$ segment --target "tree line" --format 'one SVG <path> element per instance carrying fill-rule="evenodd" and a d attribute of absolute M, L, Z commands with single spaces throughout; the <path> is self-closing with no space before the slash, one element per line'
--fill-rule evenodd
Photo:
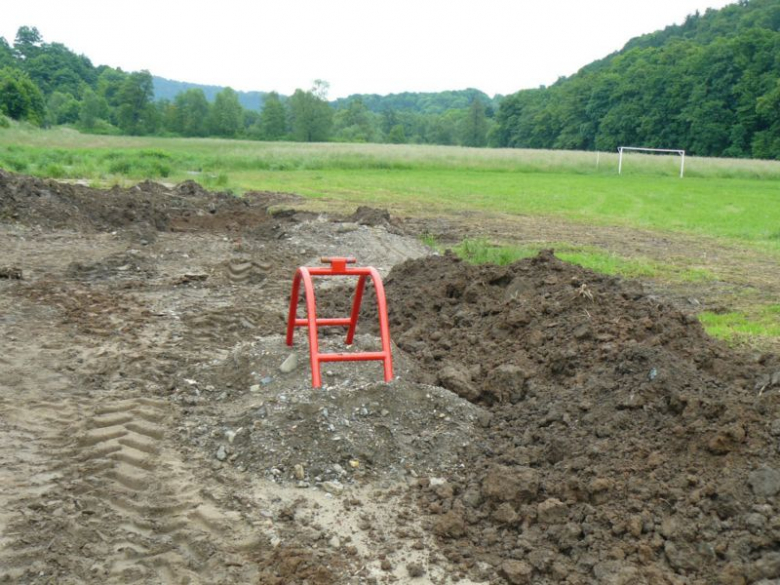
<path fill-rule="evenodd" d="M 226 87 L 209 100 L 202 88 L 192 87 L 179 93 L 172 99 L 155 99 L 153 76 L 147 71 L 129 72 L 103 65 L 94 67 L 87 57 L 76 54 L 60 43 L 45 43 L 37 28 L 24 26 L 19 29 L 12 46 L 0 36 L 0 114 L 42 126 L 71 125 L 85 132 L 113 134 L 240 138 L 266 140 L 420 143 L 478 146 L 496 145 L 494 109 L 487 96 L 475 90 L 434 94 L 402 94 L 381 108 L 379 96 L 357 96 L 332 102 L 327 101 L 328 83 L 317 80 L 309 90 L 298 89 L 289 97 L 273 92 L 263 95 L 262 108 L 253 109 L 242 106 L 237 91 Z"/>
<path fill-rule="evenodd" d="M 501 146 L 585 150 L 613 150 L 620 145 L 685 149 L 694 155 L 780 159 L 780 0 L 743 0 L 722 9 L 693 14 L 682 24 L 631 40 L 622 51 L 587 66 L 571 77 L 561 79 L 550 87 L 521 91 L 503 99 L 497 114 L 498 142 Z"/>
<path fill-rule="evenodd" d="M 44 43 L 36 28 L 20 27 L 13 46 L 0 36 L 0 114 L 46 126 L 69 124 L 87 132 L 187 136 L 211 136 L 268 140 L 374 142 L 614 151 L 620 145 L 683 149 L 700 156 L 780 158 L 780 0 L 741 0 L 722 9 L 691 14 L 684 23 L 630 40 L 622 50 L 590 64 L 571 77 L 559 79 L 555 84 L 492 99 L 477 90 L 431 93 L 404 93 L 387 96 L 359 95 L 328 102 L 326 82 L 317 81 L 309 90 L 297 89 L 293 95 L 264 94 L 258 108 L 245 108 L 232 88 L 221 89 L 210 101 L 202 89 L 193 86 L 172 98 L 155 100 L 153 78 L 148 71 L 130 73 L 103 65 L 97 66 L 58 43 Z"/>

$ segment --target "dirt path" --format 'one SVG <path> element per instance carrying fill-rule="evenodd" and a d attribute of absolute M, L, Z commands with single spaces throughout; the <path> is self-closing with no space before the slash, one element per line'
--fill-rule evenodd
<path fill-rule="evenodd" d="M 426 575 L 417 582 L 447 582 L 445 561 L 432 558 L 431 534 L 412 527 L 397 536 L 398 524 L 411 525 L 409 476 L 452 464 L 458 446 L 467 441 L 478 409 L 442 389 L 401 382 L 388 394 L 377 368 L 333 365 L 325 379 L 337 392 L 313 391 L 305 366 L 283 377 L 277 369 L 290 353 L 282 341 L 292 271 L 299 265 L 318 263 L 319 256 L 355 253 L 386 274 L 397 261 L 427 253 L 419 242 L 369 225 L 271 218 L 263 211 L 272 198 L 236 217 L 230 199 L 209 214 L 209 194 L 157 196 L 160 186 L 147 185 L 142 193 L 152 211 L 123 218 L 110 208 L 137 198 L 138 190 L 114 194 L 107 204 L 80 191 L 56 193 L 62 214 L 46 213 L 48 202 L 38 199 L 51 186 L 22 179 L 9 191 L 22 201 L 14 208 L 42 222 L 34 226 L 0 224 L 0 256 L 14 278 L 0 278 L 0 492 L 0 583 L 355 583 L 408 578 L 408 564 Z M 433 437 L 423 428 L 430 402 L 452 411 L 456 426 Z M 414 400 L 422 403 L 418 422 L 400 413 Z M 147 222 L 174 225 L 175 232 L 160 232 Z M 377 344 L 372 335 L 359 334 L 358 343 Z M 325 287 L 322 298 L 345 291 Z M 421 436 L 428 442 L 419 450 L 411 445 Z M 309 426 L 307 419 L 316 412 L 326 414 Z M 397 374 L 408 371 L 399 357 Z M 94 231 L 92 221 L 111 230 Z M 80 229 L 60 229 L 63 222 Z M 186 210 L 171 209 L 170 200 Z"/>

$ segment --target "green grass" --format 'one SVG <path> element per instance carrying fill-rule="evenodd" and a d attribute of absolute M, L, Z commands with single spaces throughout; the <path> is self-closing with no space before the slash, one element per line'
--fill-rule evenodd
<path fill-rule="evenodd" d="M 477 264 L 486 263 L 501 265 L 509 264 L 517 260 L 535 255 L 543 248 L 554 248 L 556 256 L 562 260 L 584 267 L 599 273 L 627 278 L 654 278 L 668 282 L 696 282 L 715 280 L 715 275 L 705 270 L 697 268 L 688 268 L 637 257 L 628 258 L 591 246 L 576 246 L 565 243 L 547 243 L 543 245 L 528 245 L 524 246 L 493 244 L 483 239 L 467 239 L 452 248 L 454 252 L 466 261 Z"/>
<path fill-rule="evenodd" d="M 700 320 L 709 334 L 733 344 L 751 343 L 763 339 L 775 339 L 780 338 L 780 303 L 768 306 L 760 307 L 749 313 L 739 311 L 722 313 L 706 312 L 699 315 Z"/>
<path fill-rule="evenodd" d="M 363 204 L 386 207 L 397 214 L 422 214 L 463 213 L 477 211 L 557 217 L 573 222 L 681 232 L 725 238 L 769 251 L 780 251 L 780 206 L 777 199 L 780 162 L 686 158 L 686 179 L 677 178 L 678 160 L 668 157 L 631 155 L 624 164 L 624 176 L 616 175 L 617 154 L 601 153 L 597 168 L 595 153 L 506 149 L 476 149 L 437 146 L 270 143 L 208 139 L 149 138 L 84 135 L 69 129 L 37 130 L 14 123 L 10 128 L 0 130 L 0 167 L 34 175 L 70 179 L 86 179 L 102 186 L 148 179 L 178 182 L 191 178 L 209 187 L 236 191 L 265 190 L 297 193 L 329 205 L 353 206 Z"/>

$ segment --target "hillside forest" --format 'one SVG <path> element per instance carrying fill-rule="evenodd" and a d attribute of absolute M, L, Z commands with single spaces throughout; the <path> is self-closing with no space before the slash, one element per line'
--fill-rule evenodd
<path fill-rule="evenodd" d="M 692 14 L 682 23 L 630 40 L 622 49 L 547 87 L 521 90 L 509 96 L 492 98 L 477 89 L 431 93 L 404 93 L 384 96 L 361 94 L 328 102 L 328 82 L 319 80 L 287 97 L 274 92 L 237 92 L 232 89 L 175 82 L 152 76 L 149 71 L 127 72 L 106 65 L 94 66 L 86 56 L 78 55 L 60 43 L 46 43 L 36 27 L 20 27 L 12 44 L 0 36 L 0 114 L 41 126 L 69 125 L 89 133 L 199 137 L 210 136 L 259 140 L 373 142 L 609 151 L 621 145 L 684 149 L 693 155 L 780 159 L 780 0 L 741 0 L 722 9 Z"/>

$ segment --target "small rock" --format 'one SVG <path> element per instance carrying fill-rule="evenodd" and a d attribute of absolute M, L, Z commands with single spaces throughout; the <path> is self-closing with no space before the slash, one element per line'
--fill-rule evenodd
<path fill-rule="evenodd" d="M 769 467 L 765 467 L 749 473 L 748 482 L 755 495 L 763 497 L 773 497 L 780 492 L 780 471 Z"/>
<path fill-rule="evenodd" d="M 610 493 L 613 486 L 612 480 L 605 478 L 595 478 L 588 484 L 588 493 L 589 491 L 593 503 L 598 505 L 608 502 L 611 496 Z"/>
<path fill-rule="evenodd" d="M 508 582 L 514 585 L 525 585 L 531 583 L 531 578 L 533 570 L 532 566 L 525 561 L 511 560 L 506 560 L 501 565 L 500 572 Z"/>
<path fill-rule="evenodd" d="M 387 559 L 383 559 L 381 562 L 380 566 L 382 570 L 388 572 L 392 570 L 393 566 L 391 562 Z"/>
<path fill-rule="evenodd" d="M 479 398 L 480 394 L 479 390 L 473 385 L 470 372 L 464 367 L 459 365 L 451 364 L 441 368 L 438 375 L 438 382 L 440 386 L 452 391 L 464 399 L 474 402 Z"/>
<path fill-rule="evenodd" d="M 216 457 L 219 461 L 223 461 L 227 459 L 227 454 L 226 450 L 224 446 L 220 445 L 216 453 Z"/>
<path fill-rule="evenodd" d="M 539 490 L 540 478 L 538 471 L 528 467 L 517 466 L 509 467 L 497 465 L 488 472 L 482 484 L 482 493 L 485 498 L 495 501 L 505 501 L 530 502 L 535 498 Z"/>
<path fill-rule="evenodd" d="M 423 566 L 419 563 L 409 563 L 406 568 L 408 573 L 410 577 L 415 578 L 422 577 L 425 573 Z"/>
<path fill-rule="evenodd" d="M 514 508 L 509 502 L 504 502 L 498 506 L 492 516 L 493 519 L 500 524 L 510 525 L 515 523 L 519 517 Z"/>
<path fill-rule="evenodd" d="M 436 534 L 442 537 L 449 538 L 457 538 L 466 535 L 466 525 L 464 519 L 459 514 L 452 510 L 451 510 L 446 513 L 438 517 L 433 529 Z"/>
<path fill-rule="evenodd" d="M 358 460 L 354 460 L 354 459 L 349 461 L 349 464 L 351 468 L 356 469 L 360 467 L 360 463 Z"/>
<path fill-rule="evenodd" d="M 335 495 L 340 495 L 344 490 L 344 485 L 337 481 L 326 481 L 321 484 L 322 489 L 328 493 Z"/>
<path fill-rule="evenodd" d="M 249 391 L 253 393 L 256 393 L 261 391 L 261 388 L 259 384 L 255 384 L 250 386 Z"/>
<path fill-rule="evenodd" d="M 298 480 L 303 480 L 305 477 L 305 471 L 303 465 L 299 464 L 295 464 L 294 467 L 294 477 Z"/>
<path fill-rule="evenodd" d="M 266 376 L 261 379 L 260 382 L 262 385 L 266 385 L 270 384 L 273 380 L 273 377 L 271 376 Z"/>
<path fill-rule="evenodd" d="M 537 512 L 539 521 L 548 524 L 556 524 L 563 523 L 567 520 L 568 514 L 568 510 L 567 505 L 555 498 L 549 498 L 538 505 Z"/>
<path fill-rule="evenodd" d="M 279 371 L 286 374 L 291 372 L 295 370 L 298 364 L 297 354 L 293 353 L 289 355 L 279 367 Z"/>
<path fill-rule="evenodd" d="M 334 535 L 329 541 L 329 546 L 335 549 L 337 549 L 341 547 L 341 542 L 339 538 L 339 537 Z"/>

